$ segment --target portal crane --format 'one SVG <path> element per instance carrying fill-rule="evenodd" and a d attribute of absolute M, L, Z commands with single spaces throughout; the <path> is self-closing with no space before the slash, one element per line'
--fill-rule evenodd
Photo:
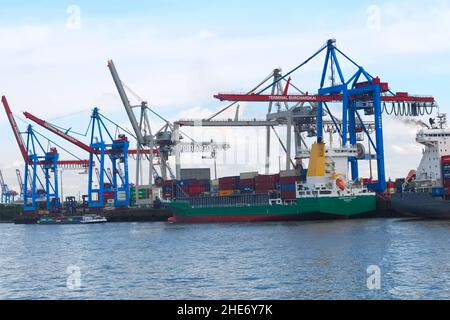
<path fill-rule="evenodd" d="M 57 149 L 53 147 L 49 150 L 44 149 L 37 136 L 43 136 L 38 133 L 29 125 L 26 132 L 27 138 L 25 144 L 7 100 L 5 96 L 2 96 L 2 102 L 7 116 L 25 163 L 25 180 L 23 186 L 24 212 L 33 212 L 37 211 L 37 203 L 38 199 L 42 198 L 42 192 L 37 190 L 38 184 L 43 191 L 46 198 L 46 208 L 50 211 L 60 211 L 60 200 L 58 190 L 58 172 L 57 168 L 70 169 L 86 169 L 90 163 L 86 160 L 59 160 L 59 155 Z M 44 183 L 40 178 L 38 174 L 38 168 L 41 168 L 44 176 Z"/>
<path fill-rule="evenodd" d="M 405 92 L 392 92 L 387 82 L 383 82 L 377 77 L 373 77 L 361 66 L 336 47 L 335 39 L 331 39 L 309 58 L 283 76 L 275 74 L 272 81 L 264 87 L 263 84 L 272 78 L 270 76 L 260 85 L 246 94 L 226 94 L 220 93 L 214 96 L 219 100 L 233 102 L 228 108 L 240 101 L 279 103 L 311 103 L 311 111 L 316 121 L 317 132 L 316 136 L 319 143 L 323 142 L 323 118 L 327 113 L 334 122 L 336 118 L 327 104 L 332 103 L 342 103 L 342 128 L 339 132 L 343 146 L 351 145 L 353 147 L 357 146 L 358 137 L 356 127 L 359 122 L 369 141 L 369 146 L 373 147 L 377 163 L 378 183 L 371 188 L 377 191 L 384 192 L 386 185 L 384 159 L 384 146 L 383 141 L 382 118 L 383 111 L 387 111 L 386 103 L 392 103 L 392 109 L 402 110 L 403 115 L 415 116 L 423 114 L 435 106 L 435 99 L 430 96 L 426 97 L 412 96 Z M 327 52 L 320 80 L 320 87 L 316 95 L 303 92 L 295 95 L 289 94 L 290 87 L 299 90 L 292 84 L 291 77 L 294 73 L 310 62 L 322 52 Z M 375 125 L 375 142 L 372 138 L 368 129 L 364 124 L 360 111 L 369 116 L 373 116 Z M 345 77 L 338 56 L 343 58 L 358 70 L 350 77 Z M 348 159 L 351 165 L 352 177 L 356 182 L 359 178 L 358 162 L 362 159 L 352 158 Z M 288 82 L 284 90 L 279 90 L 279 86 L 282 81 Z M 332 85 L 327 86 L 326 81 L 328 75 Z M 215 115 L 207 120 L 212 120 Z M 286 144 L 290 145 L 289 139 Z M 269 94 L 268 90 L 273 90 Z"/>
<path fill-rule="evenodd" d="M 14 202 L 14 199 L 17 194 L 17 192 L 13 190 L 10 190 L 8 186 L 5 182 L 2 173 L 1 169 L 0 172 L 0 176 L 1 196 L 1 203 L 6 204 L 10 204 L 8 203 Z"/>

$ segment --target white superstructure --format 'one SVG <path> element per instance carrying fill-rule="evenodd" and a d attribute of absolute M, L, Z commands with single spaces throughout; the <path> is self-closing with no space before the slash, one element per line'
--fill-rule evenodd
<path fill-rule="evenodd" d="M 421 130 L 416 134 L 416 141 L 424 146 L 422 159 L 416 173 L 416 186 L 440 186 L 442 182 L 441 164 L 440 162 L 442 157 L 445 156 L 450 155 L 450 128 L 447 127 L 446 120 L 446 115 L 440 114 L 438 117 L 438 125 L 433 124 L 430 128 Z"/>

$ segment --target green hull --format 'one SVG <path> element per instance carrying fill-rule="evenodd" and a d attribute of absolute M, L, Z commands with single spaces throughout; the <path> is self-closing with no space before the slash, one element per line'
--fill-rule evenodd
<path fill-rule="evenodd" d="M 288 205 L 249 205 L 214 207 L 200 207 L 192 208 L 187 201 L 176 201 L 167 205 L 174 212 L 173 222 L 216 222 L 239 221 L 279 221 L 334 218 L 358 216 L 374 212 L 376 209 L 376 195 L 359 195 L 357 196 L 335 197 L 305 198 L 298 198 L 295 203 Z"/>

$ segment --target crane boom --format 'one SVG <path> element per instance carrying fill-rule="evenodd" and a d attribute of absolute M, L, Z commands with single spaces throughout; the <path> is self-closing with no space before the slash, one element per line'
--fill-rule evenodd
<path fill-rule="evenodd" d="M 2 102 L 4 106 L 6 113 L 7 116 L 12 128 L 14 135 L 19 146 L 19 148 L 24 160 L 27 164 L 30 163 L 30 160 L 26 150 L 26 148 L 22 138 L 16 122 L 10 108 L 7 100 L 5 96 L 2 96 Z"/>
<path fill-rule="evenodd" d="M 82 149 L 90 153 L 95 153 L 95 150 L 89 146 L 75 138 L 71 136 L 47 122 L 27 112 L 24 112 L 24 116 L 28 119 L 36 123 L 46 129 L 77 146 Z"/>
<path fill-rule="evenodd" d="M 141 132 L 140 128 L 125 91 L 124 87 L 112 60 L 108 60 L 108 67 L 110 71 L 124 106 L 134 130 L 137 140 L 140 145 L 145 145 L 145 139 Z"/>
<path fill-rule="evenodd" d="M 339 102 L 343 100 L 343 96 L 341 94 L 323 95 L 273 95 L 251 94 L 218 94 L 213 97 L 221 101 L 261 102 L 308 102 L 312 103 L 323 102 Z M 427 97 L 411 96 L 406 93 L 398 93 L 393 96 L 382 96 L 381 99 L 384 102 L 405 102 L 428 103 L 433 104 L 436 100 L 432 97 Z"/>

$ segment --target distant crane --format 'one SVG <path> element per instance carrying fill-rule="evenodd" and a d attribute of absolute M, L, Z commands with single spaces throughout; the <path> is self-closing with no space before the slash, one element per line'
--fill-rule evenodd
<path fill-rule="evenodd" d="M 23 181 L 20 170 L 18 169 L 16 169 L 16 174 L 18 181 L 20 189 L 20 197 L 23 198 L 24 194 L 25 194 Z"/>
<path fill-rule="evenodd" d="M 8 204 L 14 202 L 15 195 L 16 196 L 17 196 L 17 192 L 9 189 L 8 185 L 5 183 L 1 169 L 0 171 L 0 175 L 1 195 L 1 202 L 5 204 Z"/>

